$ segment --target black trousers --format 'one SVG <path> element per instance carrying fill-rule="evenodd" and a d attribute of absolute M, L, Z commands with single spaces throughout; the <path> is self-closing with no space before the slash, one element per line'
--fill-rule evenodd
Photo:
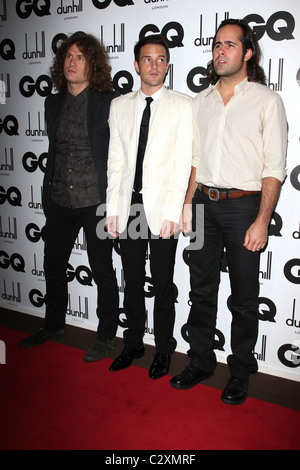
<path fill-rule="evenodd" d="M 196 215 L 196 209 L 199 204 L 204 204 L 204 244 L 202 249 L 189 251 L 189 260 L 191 284 L 190 300 L 192 304 L 187 324 L 190 347 L 189 354 L 194 364 L 212 373 L 216 365 L 216 357 L 214 351 L 214 345 L 217 314 L 221 261 L 225 247 L 231 288 L 231 295 L 228 303 L 232 314 L 231 333 L 231 353 L 227 359 L 230 370 L 232 375 L 245 378 L 257 371 L 257 362 L 253 353 L 257 338 L 258 330 L 259 263 L 260 257 L 260 252 L 252 252 L 243 247 L 243 243 L 246 231 L 254 221 L 258 212 L 260 200 L 260 195 L 252 195 L 239 199 L 212 201 L 197 189 L 193 201 L 193 219 Z"/>
<path fill-rule="evenodd" d="M 140 211 L 132 213 L 129 218 L 126 233 L 120 234 L 120 249 L 125 281 L 124 302 L 124 308 L 127 320 L 124 332 L 124 345 L 131 347 L 138 347 L 142 345 L 145 331 L 146 312 L 145 305 L 145 275 L 146 255 L 149 247 L 150 261 L 150 267 L 153 286 L 154 300 L 154 307 L 153 311 L 155 344 L 158 352 L 171 353 L 175 350 L 177 344 L 173 334 L 175 318 L 175 301 L 173 279 L 176 250 L 178 240 L 173 237 L 169 239 L 163 239 L 153 235 L 147 227 L 146 235 L 144 230 L 140 238 L 127 237 L 128 233 L 132 233 L 130 229 L 130 224 L 137 220 L 135 216 L 143 218 L 142 224 L 145 228 L 146 220 L 143 205 L 139 204 Z"/>
<path fill-rule="evenodd" d="M 99 239 L 96 234 L 96 227 L 101 218 L 96 216 L 96 206 L 80 209 L 72 209 L 61 206 L 52 201 L 47 214 L 44 236 L 45 245 L 44 254 L 44 267 L 46 287 L 45 305 L 46 303 L 45 326 L 52 330 L 64 329 L 68 299 L 68 293 L 67 270 L 69 258 L 79 231 L 83 227 L 87 244 L 87 253 L 93 278 L 97 288 L 97 315 L 99 320 L 97 337 L 106 340 L 114 337 L 118 326 L 119 310 L 119 298 L 117 282 L 112 260 L 112 242 L 108 237 L 103 240 Z"/>

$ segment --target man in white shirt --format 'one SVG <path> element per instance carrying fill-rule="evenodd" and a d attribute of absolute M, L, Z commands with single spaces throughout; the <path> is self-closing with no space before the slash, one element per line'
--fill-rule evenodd
<path fill-rule="evenodd" d="M 287 140 L 287 126 L 284 106 L 278 94 L 266 87 L 263 69 L 259 66 L 260 50 L 254 34 L 247 24 L 239 20 L 226 20 L 221 23 L 213 42 L 213 59 L 208 66 L 208 77 L 212 86 L 198 94 L 193 103 L 194 133 L 193 161 L 190 182 L 186 197 L 187 208 L 184 213 L 184 231 L 191 231 L 191 214 L 187 209 L 192 202 L 194 220 L 197 204 L 204 204 L 204 244 L 202 250 L 190 250 L 191 298 L 192 305 L 187 323 L 190 346 L 188 353 L 191 358 L 190 364 L 182 373 L 172 378 L 169 384 L 178 389 L 188 389 L 212 375 L 216 366 L 214 347 L 221 259 L 225 247 L 231 286 L 230 309 L 232 314 L 231 335 L 231 354 L 227 359 L 231 377 L 221 397 L 222 401 L 229 404 L 239 404 L 244 402 L 247 396 L 249 376 L 257 371 L 257 362 L 253 353 L 257 338 L 258 327 L 259 262 L 261 250 L 267 245 L 268 227 L 285 175 L 285 160 Z"/>
<path fill-rule="evenodd" d="M 146 316 L 144 287 L 145 283 L 145 263 L 148 247 L 150 258 L 150 267 L 155 297 L 153 310 L 155 343 L 157 352 L 149 371 L 150 378 L 157 379 L 168 373 L 171 355 L 177 346 L 173 333 L 175 316 L 173 276 L 176 250 L 178 239 L 175 235 L 178 230 L 192 163 L 192 101 L 191 97 L 166 88 L 164 82 L 169 66 L 169 52 L 165 39 L 159 35 L 150 35 L 140 40 L 135 47 L 135 68 L 140 77 L 141 87 L 139 91 L 129 93 L 113 101 L 109 117 L 110 140 L 108 167 L 107 212 L 107 231 L 114 237 L 119 237 L 120 249 L 125 281 L 124 306 L 126 317 L 126 328 L 124 332 L 124 350 L 110 366 L 110 370 L 118 371 L 129 367 L 134 359 L 142 357 L 144 353 L 143 340 Z M 142 116 L 148 108 L 149 135 L 144 140 L 144 158 L 139 167 L 138 143 L 140 132 L 140 123 L 147 127 Z M 145 100 L 151 102 L 147 106 Z"/>

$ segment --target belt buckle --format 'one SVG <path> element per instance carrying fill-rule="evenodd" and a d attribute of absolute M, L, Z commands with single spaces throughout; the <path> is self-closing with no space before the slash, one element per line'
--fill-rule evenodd
<path fill-rule="evenodd" d="M 208 191 L 208 195 L 210 200 L 214 201 L 218 201 L 219 199 L 219 190 L 214 188 L 209 188 Z"/>

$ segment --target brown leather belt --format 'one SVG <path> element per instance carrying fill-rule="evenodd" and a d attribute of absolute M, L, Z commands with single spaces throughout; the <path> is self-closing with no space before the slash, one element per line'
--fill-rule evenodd
<path fill-rule="evenodd" d="M 208 187 L 200 183 L 198 185 L 199 190 L 210 197 L 208 198 L 213 201 L 217 201 L 221 199 L 231 199 L 242 198 L 246 196 L 251 195 L 257 194 L 261 191 L 250 191 L 231 189 L 226 189 L 222 190 L 212 187 Z"/>

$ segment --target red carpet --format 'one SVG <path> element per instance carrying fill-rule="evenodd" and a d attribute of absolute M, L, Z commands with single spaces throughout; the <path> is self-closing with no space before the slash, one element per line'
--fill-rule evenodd
<path fill-rule="evenodd" d="M 84 352 L 66 346 L 49 342 L 36 349 L 22 350 L 17 343 L 25 335 L 1 327 L 1 339 L 6 345 L 6 364 L 0 365 L 0 450 L 9 450 L 188 450 L 298 450 L 300 446 L 300 412 L 249 398 L 242 406 L 231 406 L 223 404 L 220 399 L 221 390 L 201 385 L 187 391 L 178 391 L 169 386 L 167 377 L 155 381 L 148 379 L 148 370 L 133 366 L 124 371 L 114 373 L 107 370 L 112 359 L 108 359 L 92 364 L 87 364 L 82 360 Z"/>

